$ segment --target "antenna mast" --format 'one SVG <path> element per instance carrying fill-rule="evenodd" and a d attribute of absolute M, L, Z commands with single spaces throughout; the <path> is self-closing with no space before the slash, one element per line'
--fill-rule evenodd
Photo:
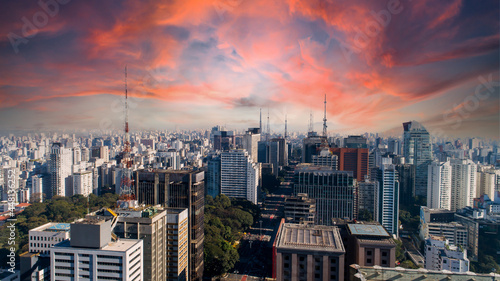
<path fill-rule="evenodd" d="M 308 130 L 309 132 L 313 132 L 313 114 L 311 109 L 310 111 L 310 115 L 309 126 Z"/>
<path fill-rule="evenodd" d="M 287 116 L 285 113 L 285 129 L 284 138 L 286 142 L 287 136 Z"/>
<path fill-rule="evenodd" d="M 327 137 L 327 125 L 326 121 L 327 123 L 326 112 L 326 103 L 327 105 L 326 97 L 326 93 L 325 95 L 324 106 L 324 110 L 323 127 L 323 136 L 326 137 Z"/>
<path fill-rule="evenodd" d="M 260 107 L 260 119 L 259 124 L 260 132 L 262 135 L 262 110 Z"/>
<path fill-rule="evenodd" d="M 269 114 L 269 110 L 268 108 L 267 123 L 267 132 L 266 141 L 269 141 L 270 135 L 270 121 Z"/>

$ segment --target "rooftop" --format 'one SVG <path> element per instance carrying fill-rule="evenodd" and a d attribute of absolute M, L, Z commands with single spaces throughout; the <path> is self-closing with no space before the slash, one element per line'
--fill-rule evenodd
<path fill-rule="evenodd" d="M 334 226 L 316 226 L 285 223 L 283 225 L 277 241 L 276 247 L 282 249 L 296 249 L 322 251 L 339 252 L 345 253 L 344 245 L 341 240 L 338 228 Z"/>
<path fill-rule="evenodd" d="M 70 230 L 70 224 L 68 223 L 59 223 L 51 222 L 30 230 L 31 231 L 38 231 L 57 232 L 69 232 Z"/>
<path fill-rule="evenodd" d="M 70 248 L 87 249 L 91 251 L 95 250 L 104 251 L 124 252 L 138 243 L 142 243 L 142 240 L 138 239 L 119 239 L 119 240 L 108 243 L 109 244 L 105 246 L 100 249 L 86 248 L 75 247 L 71 247 L 70 242 L 70 240 L 65 240 L 59 243 L 54 246 L 56 248 Z"/>
<path fill-rule="evenodd" d="M 389 233 L 385 230 L 383 226 L 376 224 L 348 224 L 348 227 L 349 231 L 352 235 L 367 236 L 388 237 L 390 237 Z"/>

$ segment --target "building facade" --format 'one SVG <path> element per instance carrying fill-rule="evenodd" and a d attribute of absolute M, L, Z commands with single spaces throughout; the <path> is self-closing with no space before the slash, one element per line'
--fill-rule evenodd
<path fill-rule="evenodd" d="M 446 209 L 451 210 L 451 186 L 452 168 L 449 162 L 438 162 L 434 161 L 429 165 L 428 170 L 428 177 L 427 200 L 427 207 L 434 209 Z"/>

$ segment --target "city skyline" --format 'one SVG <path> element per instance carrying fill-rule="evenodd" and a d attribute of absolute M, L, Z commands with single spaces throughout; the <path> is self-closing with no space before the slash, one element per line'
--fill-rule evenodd
<path fill-rule="evenodd" d="M 314 116 L 314 130 L 320 132 L 323 113 L 323 97 L 327 95 L 328 132 L 346 135 L 367 132 L 402 132 L 401 123 L 413 120 L 420 122 L 430 131 L 442 129 L 445 136 L 498 138 L 500 132 L 498 83 L 499 49 L 498 20 L 499 2 L 483 0 L 479 6 L 472 1 L 452 1 L 448 2 L 412 1 L 351 2 L 283 1 L 273 3 L 223 0 L 213 2 L 185 1 L 164 2 L 152 1 L 138 3 L 130 1 L 86 2 L 54 0 L 47 6 L 31 2 L 8 1 L 2 9 L 0 51 L 3 61 L 0 71 L 0 130 L 120 129 L 123 124 L 122 106 L 124 87 L 123 68 L 129 65 L 130 125 L 132 131 L 155 129 L 196 128 L 227 124 L 228 128 L 242 130 L 249 127 L 258 127 L 260 107 L 265 118 L 269 109 L 272 131 L 282 131 L 287 115 L 289 131 L 306 131 L 311 111 Z"/>

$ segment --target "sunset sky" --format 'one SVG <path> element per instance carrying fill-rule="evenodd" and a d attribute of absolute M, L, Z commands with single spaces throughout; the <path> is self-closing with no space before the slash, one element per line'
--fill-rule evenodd
<path fill-rule="evenodd" d="M 342 134 L 402 130 L 402 122 L 417 120 L 430 129 L 441 128 L 451 137 L 473 136 L 499 138 L 499 0 L 465 1 L 384 0 L 376 1 L 220 0 L 126 1 L 40 0 L 51 4 L 44 8 L 35 1 L 4 0 L 0 5 L 0 130 L 21 129 L 98 129 L 119 128 L 122 124 L 122 106 L 124 87 L 124 66 L 128 65 L 128 82 L 131 96 L 130 123 L 131 130 L 187 128 L 206 128 L 219 124 L 234 130 L 258 126 L 260 107 L 265 117 L 269 109 L 272 131 L 283 131 L 286 113 L 290 131 L 306 131 L 311 110 L 314 116 L 315 131 L 321 131 L 324 94 L 328 100 L 328 132 Z"/>

